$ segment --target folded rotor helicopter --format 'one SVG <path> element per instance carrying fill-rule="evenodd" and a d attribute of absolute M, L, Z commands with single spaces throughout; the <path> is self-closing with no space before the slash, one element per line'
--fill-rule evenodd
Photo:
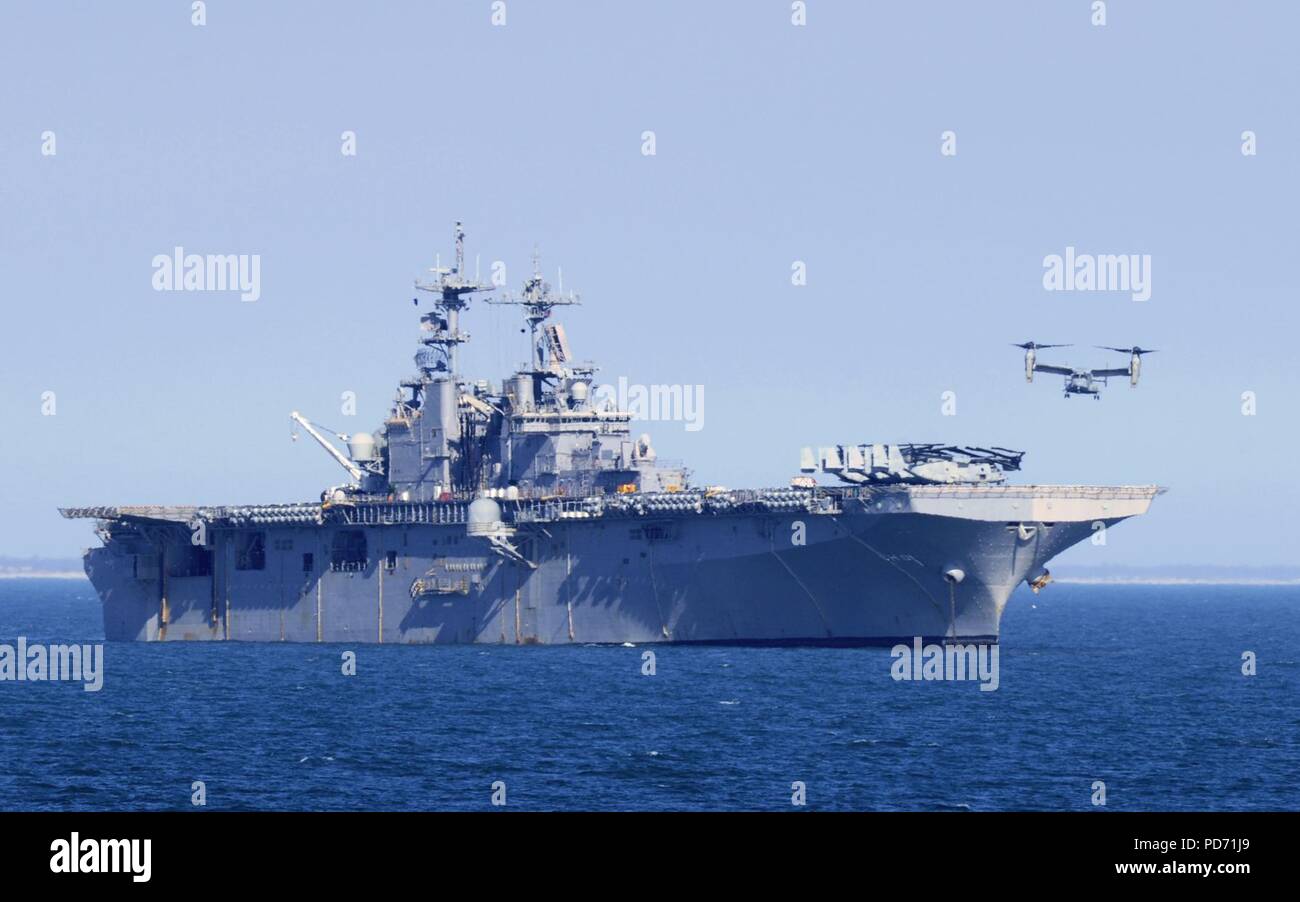
<path fill-rule="evenodd" d="M 1099 401 L 1101 391 L 1108 383 L 1108 378 L 1112 376 L 1128 376 L 1132 387 L 1138 386 L 1142 355 L 1154 353 L 1156 349 L 1145 349 L 1135 345 L 1131 349 L 1106 346 L 1095 346 L 1101 349 L 1130 355 L 1128 367 L 1122 368 L 1078 369 L 1072 367 L 1051 365 L 1037 362 L 1037 352 L 1042 349 L 1072 347 L 1067 344 L 1041 344 L 1030 341 L 1012 345 L 1025 350 L 1025 374 L 1027 382 L 1033 382 L 1034 372 L 1046 372 L 1064 376 L 1064 397 L 1068 399 L 1072 394 L 1090 396 Z"/>

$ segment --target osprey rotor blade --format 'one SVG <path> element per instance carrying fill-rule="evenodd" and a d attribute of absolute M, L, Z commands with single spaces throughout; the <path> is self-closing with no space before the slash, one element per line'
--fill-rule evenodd
<path fill-rule="evenodd" d="M 1107 346 L 1094 346 L 1100 349 L 1110 350 L 1120 353 L 1131 354 L 1135 354 L 1139 356 L 1150 353 L 1155 353 L 1157 349 L 1144 349 L 1139 346 L 1135 346 L 1127 348 Z"/>

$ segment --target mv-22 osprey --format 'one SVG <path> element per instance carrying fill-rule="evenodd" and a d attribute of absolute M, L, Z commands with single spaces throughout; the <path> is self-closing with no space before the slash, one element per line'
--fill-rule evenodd
<path fill-rule="evenodd" d="M 1064 376 L 1064 397 L 1068 399 L 1071 394 L 1088 395 L 1099 401 L 1101 388 L 1107 385 L 1109 376 L 1128 376 L 1132 387 L 1137 387 L 1141 369 L 1141 359 L 1144 354 L 1155 353 L 1155 349 L 1144 349 L 1136 345 L 1130 348 L 1120 348 L 1105 346 L 1096 346 L 1101 349 L 1130 354 L 1129 366 L 1125 368 L 1107 368 L 1082 370 L 1069 367 L 1037 363 L 1036 352 L 1040 349 L 1070 347 L 1062 344 L 1040 344 L 1030 341 L 1012 345 L 1025 350 L 1025 376 L 1027 382 L 1032 382 L 1034 372 L 1047 372 Z"/>

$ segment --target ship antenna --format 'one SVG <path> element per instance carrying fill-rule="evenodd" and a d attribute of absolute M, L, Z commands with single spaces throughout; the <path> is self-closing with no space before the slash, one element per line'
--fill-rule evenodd
<path fill-rule="evenodd" d="M 494 286 L 481 284 L 477 280 L 467 281 L 464 277 L 464 231 L 462 222 L 457 220 L 454 227 L 456 265 L 455 269 L 446 269 L 440 266 L 440 255 L 436 256 L 436 266 L 430 270 L 437 279 L 430 282 L 415 281 L 415 288 L 436 294 L 435 307 L 445 315 L 445 319 L 435 314 L 427 315 L 422 319 L 429 333 L 421 340 L 428 346 L 440 348 L 452 380 L 457 379 L 457 346 L 468 340 L 468 335 L 459 331 L 459 313 L 470 305 L 468 295 L 475 292 L 492 291 Z"/>
<path fill-rule="evenodd" d="M 550 284 L 545 281 L 541 267 L 540 254 L 535 245 L 533 256 L 533 274 L 525 281 L 522 292 L 516 293 L 507 293 L 499 299 L 486 298 L 485 302 L 491 304 L 511 305 L 523 307 L 530 332 L 531 364 L 534 372 L 541 372 L 543 342 L 539 340 L 538 331 L 542 323 L 549 318 L 554 307 L 581 304 L 580 296 L 572 291 L 568 294 L 552 293 Z"/>

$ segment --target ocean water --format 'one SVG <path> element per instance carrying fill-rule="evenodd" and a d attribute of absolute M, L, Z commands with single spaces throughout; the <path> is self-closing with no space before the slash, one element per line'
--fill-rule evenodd
<path fill-rule="evenodd" d="M 356 646 L 357 674 L 344 677 L 340 660 L 348 645 L 108 643 L 103 690 L 85 693 L 79 683 L 0 682 L 0 809 L 182 809 L 191 807 L 191 782 L 204 780 L 209 809 L 488 809 L 494 781 L 504 781 L 509 809 L 791 809 L 791 783 L 804 782 L 809 810 L 1092 809 L 1093 781 L 1105 781 L 1107 809 L 1300 809 L 1300 589 L 1293 587 L 1055 585 L 1040 595 L 1016 594 L 1003 621 L 999 690 L 981 693 L 976 682 L 894 682 L 889 650 L 709 647 L 449 647 Z M 0 580 L 0 643 L 98 641 L 102 635 L 98 600 L 82 580 Z M 1258 675 L 1243 677 L 1241 655 L 1256 652 Z M 656 675 L 642 676 L 642 654 L 655 652 Z"/>

